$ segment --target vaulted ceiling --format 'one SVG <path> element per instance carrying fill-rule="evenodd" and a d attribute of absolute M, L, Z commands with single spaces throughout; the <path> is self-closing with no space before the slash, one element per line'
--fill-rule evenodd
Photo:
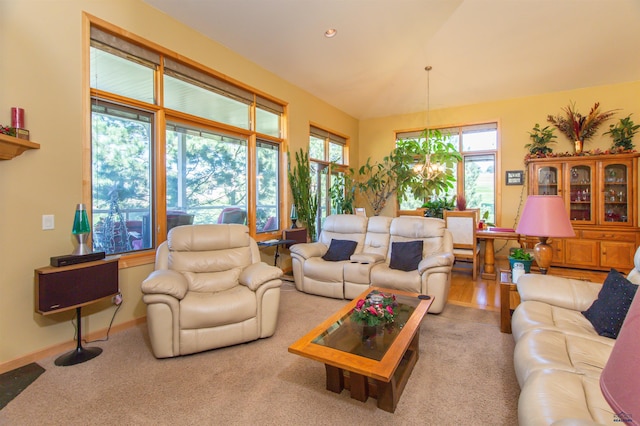
<path fill-rule="evenodd" d="M 424 111 L 427 106 L 427 86 L 431 109 L 528 96 L 545 93 L 640 80 L 640 0 L 208 0 L 144 0 L 149 4 L 162 11 L 282 78 L 355 117 L 361 119 Z M 332 38 L 323 37 L 328 28 L 335 28 L 338 34 Z M 434 67 L 428 74 L 424 67 L 428 65 Z"/>

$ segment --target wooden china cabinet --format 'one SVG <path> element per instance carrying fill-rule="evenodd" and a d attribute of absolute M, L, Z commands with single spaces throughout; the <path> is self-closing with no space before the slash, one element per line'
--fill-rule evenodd
<path fill-rule="evenodd" d="M 554 249 L 552 265 L 576 268 L 606 270 L 614 268 L 626 273 L 632 269 L 635 251 L 640 243 L 640 229 L 638 225 L 638 161 L 639 153 L 602 155 L 530 159 L 528 163 L 528 194 L 533 195 L 559 195 L 563 197 L 577 238 L 557 239 L 551 242 Z M 536 238 L 527 238 L 527 244 L 535 244 Z"/>

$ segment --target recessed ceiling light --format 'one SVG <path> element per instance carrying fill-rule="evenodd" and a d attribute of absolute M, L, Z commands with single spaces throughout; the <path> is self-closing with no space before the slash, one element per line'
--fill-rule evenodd
<path fill-rule="evenodd" d="M 326 30 L 324 34 L 326 36 L 324 37 L 330 38 L 334 37 L 337 33 L 337 30 L 333 28 Z"/>

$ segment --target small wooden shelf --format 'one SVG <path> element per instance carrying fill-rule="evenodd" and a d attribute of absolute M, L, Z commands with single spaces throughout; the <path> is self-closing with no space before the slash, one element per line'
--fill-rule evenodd
<path fill-rule="evenodd" d="M 17 156 L 29 149 L 40 149 L 40 145 L 36 143 L 26 140 L 3 134 L 0 134 L 0 160 L 8 160 L 12 159 Z"/>

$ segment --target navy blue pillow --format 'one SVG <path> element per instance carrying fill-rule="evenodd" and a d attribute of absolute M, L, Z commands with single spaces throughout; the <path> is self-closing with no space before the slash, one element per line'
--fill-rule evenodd
<path fill-rule="evenodd" d="M 340 261 L 349 260 L 351 255 L 353 254 L 357 246 L 357 242 L 349 240 L 342 240 L 332 239 L 328 251 L 321 257 L 327 261 Z"/>
<path fill-rule="evenodd" d="M 420 241 L 398 242 L 393 242 L 392 244 L 391 257 L 389 266 L 390 268 L 404 271 L 410 271 L 417 270 L 419 264 L 422 259 L 423 241 L 419 240 Z"/>
<path fill-rule="evenodd" d="M 598 297 L 588 309 L 582 313 L 592 324 L 599 335 L 616 339 L 638 288 L 638 286 L 630 282 L 621 274 L 616 270 L 612 268 L 605 281 L 598 295 Z"/>

